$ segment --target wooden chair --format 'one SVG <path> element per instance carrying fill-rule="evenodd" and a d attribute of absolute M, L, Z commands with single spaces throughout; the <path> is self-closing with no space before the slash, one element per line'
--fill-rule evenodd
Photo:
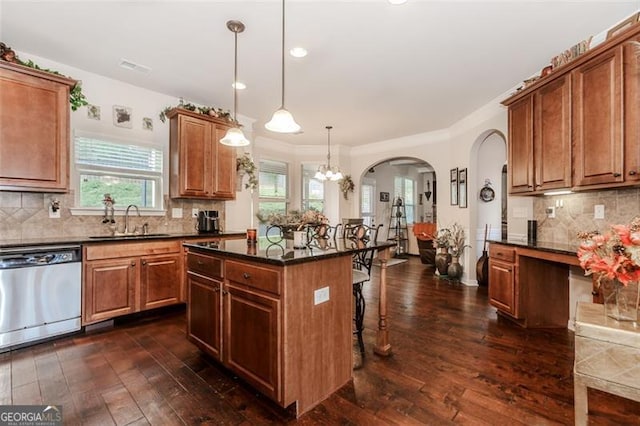
<path fill-rule="evenodd" d="M 363 285 L 370 280 L 372 267 L 375 254 L 375 250 L 360 251 L 353 254 L 352 289 L 354 300 L 354 333 L 357 337 L 359 347 L 362 357 L 364 357 L 364 344 L 362 335 L 365 309 L 366 303 L 362 293 Z M 371 227 L 361 224 L 355 225 L 345 225 L 342 237 L 356 248 L 364 247 L 369 242 L 377 242 L 378 231 L 383 226 Z"/>

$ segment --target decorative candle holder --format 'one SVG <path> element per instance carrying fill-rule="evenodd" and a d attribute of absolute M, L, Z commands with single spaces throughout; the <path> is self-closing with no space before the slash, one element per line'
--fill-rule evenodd
<path fill-rule="evenodd" d="M 253 228 L 250 228 L 246 230 L 247 244 L 254 245 L 257 243 L 257 229 Z"/>

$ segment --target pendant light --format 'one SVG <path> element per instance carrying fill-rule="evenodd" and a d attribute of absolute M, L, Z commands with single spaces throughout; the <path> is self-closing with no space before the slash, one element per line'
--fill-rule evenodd
<path fill-rule="evenodd" d="M 295 133 L 300 131 L 301 127 L 300 125 L 296 123 L 292 115 L 285 107 L 285 50 L 285 0 L 282 0 L 282 60 L 281 64 L 282 70 L 282 90 L 281 105 L 279 109 L 275 111 L 270 121 L 265 124 L 265 128 L 268 130 L 279 133 Z"/>
<path fill-rule="evenodd" d="M 340 180 L 344 177 L 338 167 L 332 167 L 330 161 L 330 131 L 332 128 L 332 126 L 326 126 L 327 131 L 328 135 L 328 141 L 327 143 L 328 147 L 327 160 L 327 164 L 319 167 L 318 170 L 314 176 L 315 179 L 323 181 L 328 180 L 332 181 L 336 181 Z"/>
<path fill-rule="evenodd" d="M 234 33 L 235 42 L 234 53 L 234 82 L 233 86 L 234 94 L 234 111 L 233 118 L 235 122 L 235 126 L 228 129 L 227 133 L 225 135 L 220 141 L 221 144 L 235 147 L 246 146 L 250 144 L 249 140 L 245 138 L 237 120 L 237 51 L 237 41 L 238 33 L 243 32 L 246 26 L 240 21 L 231 20 L 226 23 L 228 29 Z"/>

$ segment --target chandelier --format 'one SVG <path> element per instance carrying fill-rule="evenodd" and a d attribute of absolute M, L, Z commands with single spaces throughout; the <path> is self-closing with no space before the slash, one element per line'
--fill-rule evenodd
<path fill-rule="evenodd" d="M 336 181 L 340 180 L 344 177 L 338 167 L 332 167 L 330 160 L 330 131 L 332 128 L 332 126 L 326 126 L 327 131 L 328 135 L 327 144 L 328 148 L 327 155 L 327 164 L 319 167 L 314 177 L 315 179 L 323 181 L 328 180 L 332 181 Z"/>

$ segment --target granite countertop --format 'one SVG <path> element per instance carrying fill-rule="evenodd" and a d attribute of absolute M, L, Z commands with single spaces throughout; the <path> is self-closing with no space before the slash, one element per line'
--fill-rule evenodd
<path fill-rule="evenodd" d="M 219 238 L 240 237 L 245 237 L 246 231 L 226 231 L 215 234 L 201 234 L 193 232 L 183 233 L 154 233 L 147 235 L 143 235 L 101 236 L 86 236 L 64 237 L 50 237 L 23 239 L 7 240 L 0 240 L 0 249 L 33 246 L 43 246 L 100 243 L 114 242 L 137 241 L 172 239 L 207 238 L 215 239 Z"/>
<path fill-rule="evenodd" d="M 491 243 L 496 243 L 518 247 L 549 252 L 570 255 L 576 256 L 579 245 L 578 242 L 572 244 L 553 242 L 547 242 L 541 241 L 531 242 L 500 239 L 502 240 L 487 240 Z"/>
<path fill-rule="evenodd" d="M 256 245 L 248 245 L 246 240 L 226 240 L 218 242 L 197 242 L 183 244 L 190 249 L 206 251 L 215 254 L 220 254 L 226 257 L 282 266 L 302 263 L 352 254 L 356 252 L 388 248 L 395 246 L 394 242 L 388 241 L 373 243 L 340 238 L 336 239 L 322 240 L 321 245 L 313 244 L 307 248 L 301 249 L 293 248 L 292 240 L 283 240 L 277 243 L 262 240 Z"/>

